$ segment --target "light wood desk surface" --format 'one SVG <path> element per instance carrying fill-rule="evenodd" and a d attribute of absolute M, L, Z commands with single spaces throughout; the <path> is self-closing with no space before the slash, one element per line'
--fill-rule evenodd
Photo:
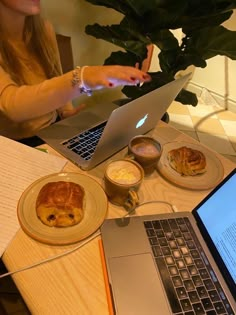
<path fill-rule="evenodd" d="M 101 263 L 98 244 L 99 236 L 74 252 L 63 257 L 41 265 L 32 269 L 15 274 L 13 278 L 32 314 L 45 315 L 77 315 L 75 314 L 84 315 L 108 315 L 108 310 Z M 210 191 L 195 191 L 179 188 L 168 182 L 156 172 L 149 177 L 145 179 L 141 186 L 139 194 L 141 202 L 152 200 L 160 200 L 169 202 L 175 205 L 179 211 L 191 211 Z M 3 260 L 9 271 L 15 270 L 30 265 L 47 258 L 64 252 L 77 246 L 78 244 L 66 246 L 51 246 L 40 243 L 30 238 L 20 229 L 11 243 L 8 247 L 3 256 Z M 155 129 L 148 134 L 159 140 L 161 144 L 172 141 L 196 142 L 194 140 L 166 124 L 160 121 Z M 70 162 L 69 161 L 63 170 L 70 172 L 86 173 L 97 181 L 103 185 L 103 177 L 106 161 L 90 171 L 84 172 Z M 108 210 L 108 217 L 117 217 L 125 215 L 125 210 L 109 203 Z M 223 165 L 226 176 L 235 166 L 233 162 L 216 153 Z M 116 159 L 124 157 L 127 152 L 127 148 L 125 148 L 110 159 Z M 48 150 L 56 154 L 52 149 Z"/>

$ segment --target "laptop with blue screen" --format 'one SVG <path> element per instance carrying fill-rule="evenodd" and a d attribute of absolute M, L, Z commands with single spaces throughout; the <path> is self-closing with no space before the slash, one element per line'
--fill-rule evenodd
<path fill-rule="evenodd" d="M 83 169 L 89 170 L 126 146 L 131 138 L 137 135 L 146 133 L 155 127 L 157 123 L 164 114 L 169 106 L 187 82 L 191 73 L 179 78 L 120 107 L 116 106 L 114 103 L 98 104 L 87 109 L 74 116 L 65 119 L 40 130 L 37 135 L 57 151 Z"/>
<path fill-rule="evenodd" d="M 236 206 L 235 198 L 236 181 L 236 168 L 191 212 L 173 213 L 147 216 L 135 216 L 116 219 L 106 219 L 101 228 L 102 243 L 113 307 L 115 315 L 165 315 L 169 314 L 186 315 L 207 315 L 226 314 L 231 315 L 236 314 Z"/>

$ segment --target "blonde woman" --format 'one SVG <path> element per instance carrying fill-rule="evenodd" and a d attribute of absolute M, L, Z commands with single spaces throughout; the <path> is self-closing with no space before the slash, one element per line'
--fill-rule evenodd
<path fill-rule="evenodd" d="M 40 0 L 0 0 L 0 134 L 33 146 L 40 144 L 34 136 L 38 130 L 51 124 L 58 120 L 75 114 L 81 110 L 81 106 L 74 108 L 70 102 L 84 93 L 91 94 L 93 90 L 116 87 L 122 85 L 134 85 L 140 82 L 150 81 L 150 75 L 133 67 L 115 66 L 99 66 L 77 67 L 72 71 L 62 74 L 55 34 L 51 25 L 40 17 Z"/>

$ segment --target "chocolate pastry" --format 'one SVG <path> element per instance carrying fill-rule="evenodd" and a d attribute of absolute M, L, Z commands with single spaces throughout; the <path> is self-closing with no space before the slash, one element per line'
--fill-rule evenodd
<path fill-rule="evenodd" d="M 53 227 L 65 227 L 72 226 L 79 223 L 82 219 L 84 214 L 85 199 L 84 201 L 85 196 L 84 189 L 78 184 L 71 182 L 59 181 L 57 182 L 50 182 L 44 185 L 41 189 L 38 195 L 36 202 L 36 210 L 38 218 L 46 225 Z"/>

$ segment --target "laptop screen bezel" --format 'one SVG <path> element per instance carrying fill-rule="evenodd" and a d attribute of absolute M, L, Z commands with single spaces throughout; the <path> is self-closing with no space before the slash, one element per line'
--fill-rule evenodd
<path fill-rule="evenodd" d="M 192 210 L 192 214 L 193 214 L 196 221 L 199 229 L 216 263 L 218 267 L 222 272 L 223 269 L 222 275 L 229 288 L 230 291 L 235 300 L 236 294 L 236 285 L 225 264 L 219 253 L 210 236 L 206 229 L 206 228 L 198 213 L 198 211 L 205 202 L 213 196 L 216 192 L 218 190 L 236 173 L 236 168 L 228 174 L 221 182 Z"/>

